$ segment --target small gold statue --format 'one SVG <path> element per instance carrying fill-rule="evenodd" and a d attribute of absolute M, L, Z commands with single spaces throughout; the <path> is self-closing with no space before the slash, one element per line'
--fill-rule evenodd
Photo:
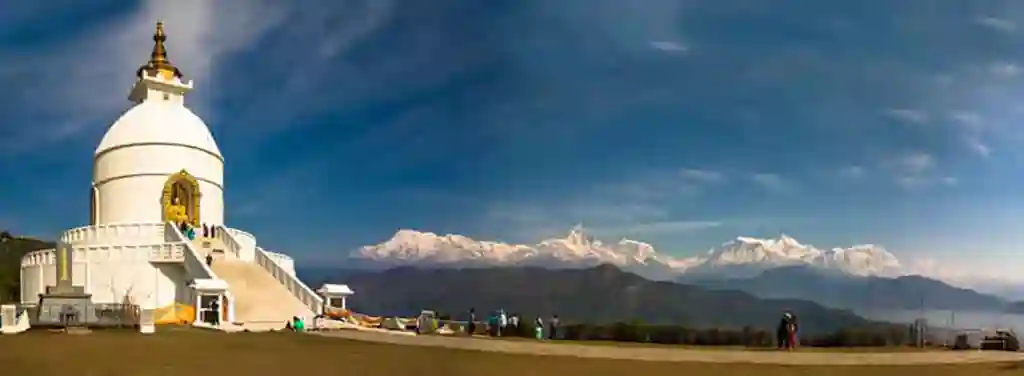
<path fill-rule="evenodd" d="M 167 211 L 167 219 L 175 223 L 179 223 L 186 222 L 188 219 L 187 210 L 185 206 L 180 204 L 180 199 L 177 197 L 175 197 L 172 204 L 168 206 Z"/>

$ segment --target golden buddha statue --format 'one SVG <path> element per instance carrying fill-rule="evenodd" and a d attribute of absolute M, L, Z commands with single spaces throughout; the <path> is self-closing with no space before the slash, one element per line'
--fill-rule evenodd
<path fill-rule="evenodd" d="M 185 206 L 180 204 L 180 198 L 176 197 L 173 199 L 173 203 L 166 208 L 166 215 L 168 220 L 176 224 L 189 221 L 188 220 L 187 210 Z"/>

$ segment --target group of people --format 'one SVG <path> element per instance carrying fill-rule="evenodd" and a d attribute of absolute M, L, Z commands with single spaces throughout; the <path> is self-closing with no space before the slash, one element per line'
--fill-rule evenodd
<path fill-rule="evenodd" d="M 792 350 L 795 349 L 798 343 L 798 325 L 796 317 L 793 313 L 788 311 L 784 313 L 777 330 L 777 342 L 780 349 Z"/>
<path fill-rule="evenodd" d="M 517 314 L 507 314 L 502 308 L 486 319 L 486 330 L 491 336 L 500 337 L 509 333 L 520 333 L 521 317 Z M 467 322 L 466 334 L 471 336 L 476 332 L 477 326 L 477 316 L 474 308 L 469 309 L 469 318 Z M 557 315 L 553 315 L 548 322 L 548 339 L 555 339 L 557 335 L 557 330 L 559 323 L 559 319 Z M 542 318 L 538 316 L 535 320 L 534 327 L 534 335 L 536 339 L 540 340 L 544 339 L 544 334 L 545 324 Z"/>
<path fill-rule="evenodd" d="M 189 238 L 189 240 L 194 240 L 196 236 L 196 229 L 186 221 L 178 221 L 178 227 L 182 234 Z M 216 236 L 217 230 L 216 226 L 203 223 L 201 226 L 203 238 L 211 238 Z"/>

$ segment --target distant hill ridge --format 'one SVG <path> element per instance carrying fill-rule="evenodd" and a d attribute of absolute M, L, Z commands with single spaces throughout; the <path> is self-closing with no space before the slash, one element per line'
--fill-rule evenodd
<path fill-rule="evenodd" d="M 17 302 L 20 294 L 20 276 L 21 258 L 26 254 L 32 251 L 56 247 L 54 242 L 41 240 L 29 237 L 16 236 L 7 231 L 0 231 L 0 302 Z"/>
<path fill-rule="evenodd" d="M 977 311 L 1005 311 L 1009 303 L 998 297 L 950 285 L 943 282 L 916 275 L 891 278 L 869 276 L 864 277 L 825 272 L 803 266 L 790 266 L 767 270 L 751 278 L 724 278 L 708 276 L 682 276 L 678 281 L 715 289 L 744 291 L 763 298 L 797 298 L 811 300 L 826 306 L 859 310 L 873 310 L 877 309 L 902 310 L 931 309 Z"/>
<path fill-rule="evenodd" d="M 845 310 L 829 309 L 809 301 L 790 299 L 760 299 L 740 291 L 716 291 L 664 281 L 651 281 L 608 264 L 583 269 L 548 269 L 537 267 L 451 268 L 432 268 L 400 267 L 382 271 L 349 271 L 340 279 L 357 291 L 357 298 L 350 300 L 350 307 L 356 311 L 377 315 L 413 315 L 424 309 L 432 309 L 458 317 L 464 316 L 469 308 L 475 307 L 480 315 L 499 308 L 526 315 L 540 315 L 546 317 L 556 313 L 567 322 L 605 323 L 637 320 L 648 323 L 676 324 L 696 328 L 740 328 L 747 326 L 764 329 L 774 328 L 781 313 L 788 309 L 799 313 L 804 330 L 817 333 L 830 332 L 844 327 L 870 325 L 869 321 Z M 320 280 L 309 280 L 310 276 L 300 269 L 300 276 L 315 284 Z M 320 279 L 335 280 L 339 275 L 321 275 Z"/>

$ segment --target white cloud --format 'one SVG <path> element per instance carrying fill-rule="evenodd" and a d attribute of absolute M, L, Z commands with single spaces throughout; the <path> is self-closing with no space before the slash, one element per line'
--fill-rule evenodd
<path fill-rule="evenodd" d="M 202 113 L 212 111 L 200 98 L 210 99 L 209 88 L 216 86 L 217 79 L 212 74 L 214 68 L 227 54 L 245 49 L 267 30 L 281 20 L 282 13 L 268 1 L 251 1 L 242 6 L 231 5 L 227 2 L 196 0 L 181 0 L 173 1 L 147 0 L 133 13 L 83 33 L 63 44 L 57 45 L 27 58 L 0 54 L 8 68 L 19 71 L 21 77 L 30 78 L 36 81 L 35 89 L 28 89 L 24 94 L 27 106 L 47 107 L 45 111 L 59 111 L 65 122 L 27 131 L 32 136 L 18 139 L 34 139 L 44 143 L 72 136 L 91 127 L 105 127 L 111 118 L 128 106 L 127 94 L 134 79 L 135 70 L 148 60 L 153 42 L 151 38 L 156 21 L 163 21 L 168 36 L 167 45 L 170 60 L 182 70 L 187 79 L 195 79 L 197 92 L 208 92 L 190 97 L 190 104 Z M 83 69 L 66 69 L 70 60 Z M 26 148 L 33 148 L 41 145 L 21 145 Z M 56 107 L 46 105 L 55 102 L 61 105 Z"/>
<path fill-rule="evenodd" d="M 1021 68 L 1016 64 L 1008 62 L 997 62 L 990 65 L 988 70 L 991 74 L 1000 78 L 1012 78 L 1018 76 L 1021 72 Z"/>
<path fill-rule="evenodd" d="M 652 48 L 663 51 L 668 52 L 681 53 L 689 51 L 689 47 L 674 41 L 652 41 L 648 43 Z"/>
<path fill-rule="evenodd" d="M 725 181 L 726 177 L 724 173 L 719 171 L 696 169 L 683 169 L 680 173 L 683 178 L 689 181 L 704 183 L 720 183 Z"/>
<path fill-rule="evenodd" d="M 929 187 L 937 185 L 944 185 L 949 186 L 957 184 L 957 178 L 938 174 L 936 161 L 932 155 L 925 153 L 916 152 L 899 155 L 882 161 L 882 166 L 889 170 L 892 174 L 892 179 L 895 184 L 906 189 L 913 189 Z"/>
<path fill-rule="evenodd" d="M 975 138 L 971 138 L 967 141 L 969 149 L 981 157 L 988 157 L 991 153 L 990 147 L 979 140 Z"/>
<path fill-rule="evenodd" d="M 839 175 L 843 177 L 850 178 L 858 178 L 863 177 L 866 173 L 866 169 L 861 166 L 849 166 L 839 169 Z"/>
<path fill-rule="evenodd" d="M 623 227 L 616 228 L 598 229 L 599 232 L 620 235 L 624 234 L 647 235 L 669 234 L 699 231 L 720 227 L 724 224 L 718 221 L 661 221 L 657 222 L 642 223 Z"/>
<path fill-rule="evenodd" d="M 909 175 L 919 175 L 935 167 L 935 160 L 930 154 L 924 153 L 909 153 L 898 157 L 891 162 L 898 172 Z"/>
<path fill-rule="evenodd" d="M 750 176 L 752 181 L 768 190 L 777 192 L 786 191 L 792 188 L 792 184 L 779 175 L 772 173 L 755 173 Z"/>
<path fill-rule="evenodd" d="M 950 118 L 970 131 L 979 131 L 985 126 L 985 122 L 981 115 L 970 111 L 957 111 L 950 114 Z"/>
<path fill-rule="evenodd" d="M 891 108 L 883 111 L 883 114 L 891 118 L 905 122 L 919 124 L 928 122 L 929 118 L 928 114 L 921 110 L 906 108 Z"/>
<path fill-rule="evenodd" d="M 974 20 L 976 24 L 998 31 L 1006 33 L 1012 33 L 1016 31 L 1017 25 L 1014 21 L 1002 18 L 987 16 L 983 17 L 979 17 Z"/>

